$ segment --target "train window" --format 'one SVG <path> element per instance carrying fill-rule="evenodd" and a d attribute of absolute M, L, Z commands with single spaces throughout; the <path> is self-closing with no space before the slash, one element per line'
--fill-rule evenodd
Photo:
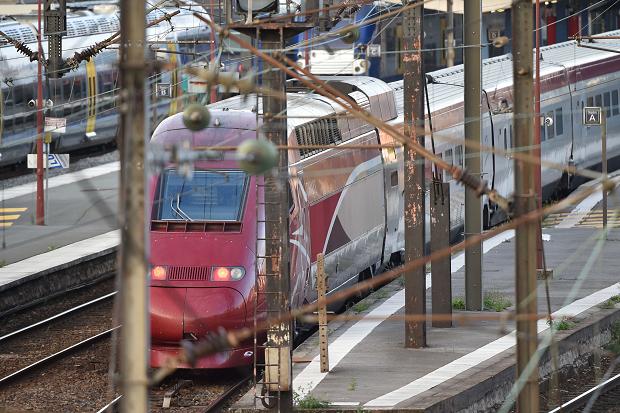
<path fill-rule="evenodd" d="M 606 116 L 607 118 L 611 117 L 612 113 L 611 112 L 611 102 L 610 93 L 608 92 L 607 91 L 604 95 L 604 105 Z"/>
<path fill-rule="evenodd" d="M 594 105 L 594 98 L 595 97 L 591 96 L 587 98 L 587 107 L 593 107 Z"/>
<path fill-rule="evenodd" d="M 161 188 L 158 201 L 158 219 L 163 220 L 198 221 L 237 221 L 241 220 L 245 195 L 247 191 L 247 177 L 245 173 L 240 171 L 195 171 L 192 179 L 188 180 L 173 170 L 168 170 L 162 175 Z"/>
<path fill-rule="evenodd" d="M 555 110 L 555 120 L 556 136 L 561 136 L 563 133 L 563 117 L 562 108 L 559 108 Z"/>
<path fill-rule="evenodd" d="M 503 131 L 504 138 L 503 143 L 504 141 L 504 150 L 507 151 L 508 149 L 508 137 L 507 130 L 508 129 L 504 128 L 504 133 Z"/>
<path fill-rule="evenodd" d="M 444 156 L 445 161 L 451 165 L 453 165 L 453 162 L 452 149 L 447 149 L 445 152 L 445 158 Z"/>
<path fill-rule="evenodd" d="M 547 140 L 552 139 L 556 136 L 555 135 L 554 131 L 555 129 L 553 124 L 549 125 L 546 125 L 546 138 Z M 554 118 L 554 115 L 553 111 L 551 111 L 547 113 L 546 117 L 552 120 L 553 122 Z"/>
<path fill-rule="evenodd" d="M 541 115 L 539 119 L 540 123 L 540 141 L 543 142 L 547 139 L 545 131 L 545 118 L 548 116 L 543 114 L 544 115 Z"/>
<path fill-rule="evenodd" d="M 620 112 L 619 103 L 619 97 L 618 90 L 613 90 L 611 95 L 612 99 L 612 114 L 613 116 L 617 116 Z"/>
<path fill-rule="evenodd" d="M 455 147 L 455 160 L 457 165 L 461 167 L 463 166 L 463 146 L 461 145 L 459 145 Z"/>
<path fill-rule="evenodd" d="M 596 95 L 595 98 L 594 102 L 596 107 L 602 107 L 603 105 L 602 95 Z"/>

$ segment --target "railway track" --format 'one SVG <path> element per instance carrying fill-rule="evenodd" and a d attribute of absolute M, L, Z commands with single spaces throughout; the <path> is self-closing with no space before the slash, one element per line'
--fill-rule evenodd
<path fill-rule="evenodd" d="M 567 413 L 578 412 L 601 413 L 620 413 L 620 366 L 616 365 L 616 367 L 608 377 L 603 379 L 602 382 L 576 395 L 556 408 L 548 412 L 550 413 Z"/>
<path fill-rule="evenodd" d="M 62 308 L 62 310 L 50 316 L 48 308 L 35 307 L 16 315 L 20 320 L 5 322 L 15 329 L 10 332 L 6 332 L 0 338 L 0 396 L 5 406 L 22 410 L 49 411 L 95 411 L 94 406 L 100 403 L 107 395 L 109 363 L 112 333 L 120 327 L 112 325 L 112 311 L 115 292 L 109 292 L 98 297 L 68 308 L 66 299 L 61 304 L 54 302 L 53 308 Z M 31 323 L 24 326 L 24 320 L 30 315 Z"/>

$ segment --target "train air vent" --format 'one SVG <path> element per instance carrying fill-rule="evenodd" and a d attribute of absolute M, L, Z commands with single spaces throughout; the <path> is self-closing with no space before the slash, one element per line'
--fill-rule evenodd
<path fill-rule="evenodd" d="M 36 36 L 31 28 L 27 26 L 23 25 L 13 25 L 8 27 L 4 26 L 0 29 L 9 36 L 15 39 L 24 43 L 33 43 L 37 41 Z M 3 37 L 0 41 L 0 46 L 8 44 L 8 43 Z"/>
<path fill-rule="evenodd" d="M 342 138 L 336 117 L 329 117 L 315 120 L 295 127 L 298 145 L 305 146 L 335 145 L 342 142 Z M 305 148 L 300 149 L 300 155 L 302 159 L 315 154 L 323 150 L 315 147 Z"/>
<path fill-rule="evenodd" d="M 168 280 L 173 281 L 191 281 L 210 280 L 210 267 L 196 267 L 176 266 L 172 266 L 167 268 Z"/>
<path fill-rule="evenodd" d="M 151 230 L 157 232 L 200 232 L 198 233 L 207 232 L 232 232 L 239 233 L 242 229 L 242 222 L 210 222 L 206 221 L 200 222 L 153 220 L 151 223 Z"/>

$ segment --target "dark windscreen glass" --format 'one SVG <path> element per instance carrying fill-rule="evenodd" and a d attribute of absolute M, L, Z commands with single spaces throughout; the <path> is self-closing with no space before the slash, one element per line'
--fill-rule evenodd
<path fill-rule="evenodd" d="M 171 169 L 162 174 L 158 210 L 158 219 L 165 220 L 200 221 L 240 221 L 243 210 L 243 206 L 247 184 L 247 178 L 245 173 L 240 171 L 195 171 L 191 179 L 186 179 Z"/>

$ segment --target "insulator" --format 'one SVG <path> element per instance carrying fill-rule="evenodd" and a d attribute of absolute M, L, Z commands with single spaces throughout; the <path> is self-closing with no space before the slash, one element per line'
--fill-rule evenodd
<path fill-rule="evenodd" d="M 240 167 L 243 170 L 251 175 L 262 175 L 277 165 L 279 156 L 278 150 L 272 142 L 262 139 L 251 139 L 243 142 L 237 149 L 237 155 Z"/>
<path fill-rule="evenodd" d="M 186 107 L 183 113 L 183 123 L 189 130 L 194 131 L 198 131 L 204 129 L 209 125 L 210 119 L 210 113 L 207 107 L 201 104 L 193 103 Z"/>

